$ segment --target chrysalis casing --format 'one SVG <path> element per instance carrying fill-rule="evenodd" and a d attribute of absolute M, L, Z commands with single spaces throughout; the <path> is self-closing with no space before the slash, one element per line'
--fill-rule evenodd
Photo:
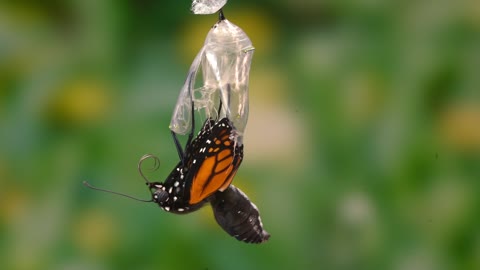
<path fill-rule="evenodd" d="M 170 129 L 177 134 L 187 134 L 190 130 L 192 99 L 196 110 L 205 113 L 205 117 L 211 117 L 215 119 L 226 117 L 232 121 L 237 136 L 236 141 L 241 144 L 243 135 L 248 119 L 248 88 L 250 67 L 254 49 L 250 40 L 243 30 L 226 19 L 217 22 L 208 33 L 204 45 L 193 61 L 184 85 L 181 90 L 170 124 Z M 201 65 L 203 86 L 195 88 L 196 76 Z M 220 112 L 218 111 L 220 100 L 222 105 Z"/>
<path fill-rule="evenodd" d="M 227 0 L 193 0 L 191 9 L 194 14 L 211 14 L 215 13 L 219 10 L 226 4 Z"/>

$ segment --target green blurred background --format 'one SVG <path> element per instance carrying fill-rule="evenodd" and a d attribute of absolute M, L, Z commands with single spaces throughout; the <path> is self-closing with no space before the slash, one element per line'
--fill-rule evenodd
<path fill-rule="evenodd" d="M 89 190 L 80 184 L 86 179 L 95 185 L 143 198 L 150 197 L 136 168 L 139 158 L 148 152 L 157 155 L 163 164 L 151 177 L 163 181 L 178 159 L 167 124 L 190 64 L 217 16 L 195 16 L 189 13 L 190 1 L 120 0 L 115 1 L 61 0 L 55 1 L 2 1 L 0 5 L 0 269 L 391 269 L 399 270 L 480 269 L 480 3 L 476 1 L 392 1 L 370 0 L 344 1 L 300 0 L 230 1 L 224 10 L 227 18 L 247 31 L 256 48 L 250 82 L 251 107 L 245 142 L 245 159 L 233 183 L 244 190 L 259 207 L 265 227 L 272 235 L 269 242 L 259 245 L 247 245 L 226 235 L 215 222 L 209 208 L 183 217 L 166 213 L 156 206 Z"/>

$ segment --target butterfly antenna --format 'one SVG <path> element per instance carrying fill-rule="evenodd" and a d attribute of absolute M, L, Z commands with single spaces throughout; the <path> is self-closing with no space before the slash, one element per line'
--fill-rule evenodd
<path fill-rule="evenodd" d="M 109 190 L 98 188 L 92 185 L 86 181 L 84 181 L 83 184 L 84 185 L 89 188 L 95 190 L 100 191 L 117 195 L 129 198 L 137 201 L 144 202 L 153 202 L 153 199 L 147 200 L 136 198 L 132 196 L 125 194 L 117 192 L 116 192 Z"/>

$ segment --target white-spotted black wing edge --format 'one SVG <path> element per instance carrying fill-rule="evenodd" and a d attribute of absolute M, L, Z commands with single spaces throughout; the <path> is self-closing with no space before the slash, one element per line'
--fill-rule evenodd
<path fill-rule="evenodd" d="M 217 222 L 226 232 L 238 240 L 249 243 L 261 243 L 267 241 L 271 235 L 263 229 L 263 226 L 258 209 L 241 190 L 230 184 L 229 188 L 222 192 L 217 192 L 212 196 L 210 201 L 212 206 L 214 215 Z"/>

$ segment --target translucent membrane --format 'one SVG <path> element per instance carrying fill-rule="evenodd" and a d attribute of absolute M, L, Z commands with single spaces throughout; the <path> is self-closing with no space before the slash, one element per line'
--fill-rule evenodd
<path fill-rule="evenodd" d="M 181 91 L 171 120 L 170 129 L 178 134 L 186 134 L 191 130 L 192 104 L 193 99 L 194 108 L 204 114 L 207 118 L 220 119 L 227 116 L 232 122 L 237 135 L 237 142 L 242 142 L 242 138 L 248 119 L 248 88 L 250 67 L 254 49 L 250 40 L 242 29 L 225 19 L 216 23 L 207 35 L 204 45 L 193 61 L 184 85 Z M 195 88 L 197 71 L 202 68 L 202 82 L 199 87 Z M 218 111 L 220 100 L 222 104 L 220 112 Z"/>
<path fill-rule="evenodd" d="M 194 14 L 211 14 L 215 13 L 219 10 L 226 4 L 227 0 L 193 0 L 191 9 Z"/>

